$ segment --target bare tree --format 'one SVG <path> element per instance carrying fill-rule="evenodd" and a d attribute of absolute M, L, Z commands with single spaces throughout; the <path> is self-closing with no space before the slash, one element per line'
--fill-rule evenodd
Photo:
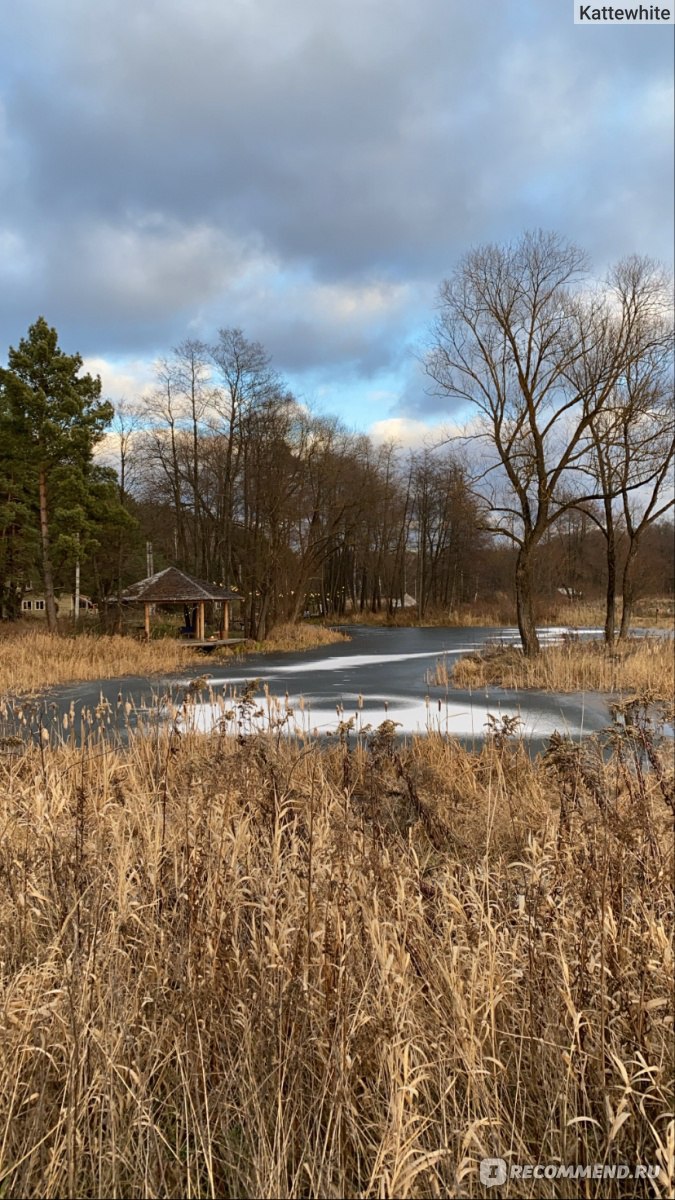
<path fill-rule="evenodd" d="M 138 477 L 138 461 L 135 444 L 141 425 L 141 417 L 137 410 L 131 407 L 124 397 L 116 403 L 111 429 L 112 438 L 117 443 L 116 448 L 118 487 L 118 497 L 121 508 L 125 509 L 131 492 Z M 116 621 L 118 633 L 122 631 L 122 598 L 125 552 L 126 532 L 120 525 L 117 536 L 117 612 Z"/>
<path fill-rule="evenodd" d="M 189 442 L 188 472 L 193 514 L 192 555 L 195 573 L 205 576 L 209 573 L 209 558 L 206 540 L 200 476 L 200 439 L 209 402 L 213 399 L 210 376 L 209 350 L 206 344 L 196 339 L 186 339 L 173 350 L 173 360 L 175 387 L 182 399 Z"/>
<path fill-rule="evenodd" d="M 413 521 L 416 543 L 416 592 L 419 615 L 423 619 L 429 606 L 452 609 L 463 590 L 463 564 L 468 563 L 470 541 L 475 552 L 481 540 L 476 523 L 475 503 L 472 498 L 461 465 L 453 454 L 439 454 L 428 449 L 414 457 L 412 482 L 414 491 Z"/>
<path fill-rule="evenodd" d="M 582 500 L 601 497 L 601 493 L 579 473 L 589 454 L 591 425 L 605 407 L 622 374 L 645 353 L 653 333 L 649 325 L 650 284 L 641 277 L 614 280 L 603 288 L 590 287 L 585 254 L 556 234 L 538 232 L 525 234 L 515 245 L 482 247 L 468 254 L 451 278 L 440 286 L 439 314 L 426 369 L 442 393 L 472 405 L 477 416 L 475 435 L 488 446 L 490 457 L 483 478 L 497 474 L 500 484 L 492 494 L 487 523 L 491 530 L 513 541 L 517 548 L 515 583 L 518 622 L 524 653 L 530 657 L 539 651 L 533 604 L 534 555 L 545 534 L 565 510 Z"/>
<path fill-rule="evenodd" d="M 217 343 L 210 350 L 217 386 L 212 398 L 212 427 L 224 440 L 224 456 L 222 466 L 222 485 L 220 553 L 224 578 L 233 579 L 236 573 L 233 553 L 233 528 L 235 520 L 235 483 L 238 476 L 246 417 L 257 407 L 263 405 L 269 397 L 282 391 L 281 381 L 271 365 L 270 357 L 260 343 L 248 340 L 240 329 L 225 329 L 219 330 Z"/>
<path fill-rule="evenodd" d="M 605 541 L 607 566 L 605 640 L 611 646 L 615 637 L 619 569 L 618 554 L 620 535 L 626 535 L 628 543 L 622 578 L 623 605 L 620 637 L 627 637 L 633 605 L 635 562 L 644 530 L 667 512 L 674 502 L 668 486 L 675 444 L 672 377 L 672 325 L 669 281 L 657 264 L 646 258 L 631 257 L 618 264 L 611 277 L 620 295 L 639 294 L 642 298 L 642 353 L 630 356 L 603 410 L 595 415 L 590 424 L 592 451 L 589 468 L 603 496 L 599 510 L 587 505 L 586 510 L 601 530 Z"/>
<path fill-rule="evenodd" d="M 620 427 L 620 493 L 628 545 L 622 577 L 622 615 L 620 633 L 622 639 L 628 636 L 636 590 L 635 569 L 639 548 L 646 530 L 667 513 L 674 503 L 672 491 L 672 469 L 675 452 L 675 422 L 673 408 L 672 370 L 661 356 L 654 356 L 627 373 L 625 384 L 625 403 L 622 409 Z"/>
<path fill-rule="evenodd" d="M 141 440 L 145 461 L 144 480 L 146 488 L 154 495 L 165 493 L 173 511 L 173 560 L 186 563 L 188 559 L 189 541 L 187 526 L 189 510 L 186 506 L 186 498 L 189 493 L 189 473 L 186 469 L 185 440 L 183 425 L 184 412 L 179 368 L 174 359 L 168 358 L 159 361 L 156 370 L 157 386 L 154 392 L 145 399 L 142 413 L 145 431 Z"/>

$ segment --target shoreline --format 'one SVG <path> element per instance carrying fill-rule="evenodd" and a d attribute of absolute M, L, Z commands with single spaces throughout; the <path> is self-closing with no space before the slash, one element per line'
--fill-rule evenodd
<path fill-rule="evenodd" d="M 462 629 L 474 634 L 484 629 L 494 633 L 494 644 L 468 651 L 452 663 L 445 652 L 438 653 L 436 667 L 425 674 L 429 688 L 452 687 L 470 694 L 487 686 L 514 691 L 550 694 L 592 693 L 613 702 L 656 687 L 661 699 L 672 699 L 674 687 L 672 658 L 660 651 L 671 633 L 669 629 L 636 629 L 629 641 L 615 644 L 610 653 L 604 643 L 591 637 L 600 629 L 587 629 L 588 638 L 542 646 L 540 655 L 534 660 L 525 660 L 518 646 L 501 644 L 499 637 L 518 633 L 514 626 L 387 626 L 380 623 L 332 626 L 302 624 L 282 627 L 264 644 L 242 639 L 241 646 L 198 651 L 174 639 L 160 638 L 148 643 L 116 635 L 51 636 L 21 632 L 16 638 L 0 638 L 0 650 L 11 646 L 17 651 L 15 663 L 0 655 L 0 703 L 35 703 L 56 689 L 100 682 L 110 688 L 127 680 L 147 681 L 149 688 L 174 674 L 203 667 L 204 674 L 242 663 L 255 656 L 265 659 L 280 655 L 300 654 L 332 645 L 348 644 L 360 634 L 445 629 L 455 634 Z M 565 634 L 569 626 L 538 626 L 541 634 Z M 640 658 L 642 670 L 636 673 L 634 658 Z M 63 651 L 55 660 L 54 649 Z M 8 681 L 3 685 L 3 668 Z"/>
<path fill-rule="evenodd" d="M 278 637 L 261 644 L 242 638 L 242 644 L 224 652 L 222 648 L 199 650 L 174 638 L 159 638 L 146 642 L 127 635 L 82 633 L 50 635 L 44 631 L 22 628 L 0 637 L 0 703 L 9 700 L 35 700 L 54 688 L 101 680 L 109 683 L 129 677 L 157 680 L 173 672 L 205 663 L 234 661 L 256 654 L 292 653 L 348 640 L 345 635 L 333 630 L 299 624 L 293 627 L 280 626 Z"/>

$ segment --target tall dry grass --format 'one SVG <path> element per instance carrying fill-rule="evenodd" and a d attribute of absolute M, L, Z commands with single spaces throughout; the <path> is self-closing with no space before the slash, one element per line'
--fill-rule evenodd
<path fill-rule="evenodd" d="M 498 592 L 490 599 L 482 599 L 474 604 L 463 603 L 452 608 L 428 609 L 421 621 L 417 607 L 397 609 L 391 615 L 385 609 L 380 612 L 349 612 L 339 619 L 349 624 L 379 625 L 402 627 L 421 625 L 425 627 L 477 627 L 516 626 L 517 614 L 513 596 Z M 569 601 L 562 596 L 555 599 L 536 598 L 535 607 L 537 623 L 542 626 L 555 626 L 562 625 L 572 628 L 604 627 L 605 609 L 603 600 Z M 675 612 L 673 597 L 643 597 L 635 603 L 631 624 L 634 628 L 656 628 L 673 629 Z M 617 598 L 617 622 L 621 620 L 622 602 Z"/>
<path fill-rule="evenodd" d="M 640 715 L 634 712 L 613 757 L 557 739 L 547 757 L 534 762 L 498 728 L 481 755 L 434 736 L 397 747 L 387 723 L 364 749 L 350 749 L 346 728 L 329 750 L 265 737 L 136 736 L 124 751 L 93 740 L 81 748 L 8 745 L 0 759 L 0 963 L 0 1186 L 7 1197 L 428 1197 L 484 1195 L 477 1164 L 486 1155 L 524 1163 L 654 1163 L 661 1169 L 657 1182 L 585 1184 L 587 1195 L 668 1196 L 674 1179 L 672 956 L 672 774 Z M 579 1183 L 522 1181 L 501 1195 L 576 1197 Z M 652 755 L 652 771 L 644 772 L 642 752 Z"/>
<path fill-rule="evenodd" d="M 446 657 L 439 660 L 429 679 L 431 685 L 471 688 L 493 685 L 508 688 L 535 688 L 558 692 L 588 691 L 650 693 L 656 697 L 672 700 L 675 683 L 675 663 L 672 640 L 665 637 L 649 638 L 643 637 L 616 644 L 612 649 L 598 641 L 577 641 L 572 639 L 544 648 L 534 659 L 525 658 L 518 648 L 511 646 L 492 646 L 451 663 Z"/>
<path fill-rule="evenodd" d="M 491 602 L 481 601 L 479 605 L 464 604 L 450 608 L 445 607 L 427 609 L 423 618 L 419 616 L 418 607 L 397 608 L 390 614 L 385 606 L 381 611 L 372 612 L 368 610 L 348 612 L 336 619 L 350 625 L 381 626 L 396 628 L 415 626 L 430 627 L 490 627 L 515 624 L 516 612 L 513 600 L 505 595 L 500 594 Z"/>
<path fill-rule="evenodd" d="M 7 631 L 0 638 L 0 694 L 23 695 L 61 684 L 129 675 L 150 675 L 167 673 L 181 669 L 191 663 L 205 663 L 205 656 L 189 644 L 173 638 L 158 638 L 148 642 L 127 636 L 86 634 L 72 635 L 50 635 L 40 630 L 24 629 L 17 633 Z M 217 652 L 220 657 L 263 651 L 267 653 L 305 649 L 347 639 L 344 634 L 317 626 L 300 624 L 280 626 L 264 643 L 242 641 L 240 646 L 225 648 Z"/>
<path fill-rule="evenodd" d="M 562 600 L 549 615 L 548 623 L 564 624 L 574 628 L 580 628 L 592 626 L 604 626 L 606 611 L 602 601 L 570 601 Z M 635 603 L 631 619 L 631 626 L 637 628 L 673 628 L 675 612 L 673 596 L 651 596 L 641 598 Z M 617 600 L 616 620 L 620 623 L 622 612 L 622 601 L 620 596 Z"/>
<path fill-rule="evenodd" d="M 60 684 L 127 675 L 143 675 L 172 671 L 196 659 L 196 651 L 173 639 L 158 639 L 149 643 L 126 636 L 85 634 L 74 636 L 59 634 L 51 635 L 40 630 L 29 630 L 18 634 L 4 633 L 0 640 L 0 693 L 21 694 Z"/>
<path fill-rule="evenodd" d="M 247 652 L 286 652 L 306 650 L 335 643 L 347 642 L 351 639 L 347 634 L 331 627 L 317 624 L 288 622 L 274 626 L 263 643 L 252 642 L 247 645 Z"/>

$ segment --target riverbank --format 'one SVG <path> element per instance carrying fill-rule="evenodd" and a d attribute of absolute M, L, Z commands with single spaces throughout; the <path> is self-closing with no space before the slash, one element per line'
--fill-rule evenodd
<path fill-rule="evenodd" d="M 667 1131 L 672 1104 L 672 841 L 668 762 L 646 774 L 630 752 L 610 758 L 560 738 L 547 758 L 531 761 L 521 746 L 494 737 L 479 755 L 431 736 L 398 748 L 385 724 L 363 750 L 300 748 L 271 737 L 136 736 L 126 748 L 12 746 L 0 755 L 0 808 L 4 865 L 0 875 L 0 957 L 4 963 L 0 1050 L 3 1191 L 26 1197 L 86 1196 L 482 1196 L 479 1161 L 505 1155 L 520 1163 L 653 1163 L 660 1168 L 659 1195 L 672 1194 L 675 1149 Z M 541 1182 L 520 1180 L 518 1196 L 541 1197 Z M 560 1179 L 556 1196 L 577 1196 L 579 1181 Z M 631 1196 L 652 1195 L 647 1181 L 630 1183 Z M 621 1196 L 623 1184 L 608 1182 L 602 1195 Z"/>
<path fill-rule="evenodd" d="M 264 644 L 242 641 L 241 645 L 218 650 L 208 657 L 175 638 L 158 638 L 149 642 L 127 636 L 83 633 L 76 635 L 59 634 L 52 636 L 40 629 L 25 627 L 3 629 L 0 638 L 0 695 L 29 695 L 54 686 L 100 679 L 111 679 L 128 675 L 151 677 L 183 670 L 191 665 L 204 665 L 208 662 L 253 653 L 273 653 L 307 649 L 348 640 L 345 634 L 316 625 L 298 624 L 277 627 Z"/>
<path fill-rule="evenodd" d="M 385 608 L 379 612 L 352 612 L 330 619 L 355 625 L 390 627 L 394 628 L 419 627 L 475 628 L 498 626 L 514 626 L 518 623 L 516 609 L 512 598 L 500 593 L 490 602 L 481 600 L 475 604 L 464 604 L 451 609 L 430 610 L 420 619 L 417 607 L 397 608 L 390 615 Z M 562 599 L 558 602 L 536 605 L 536 620 L 539 627 L 565 627 L 575 629 L 605 626 L 605 607 L 600 601 L 569 601 Z M 631 628 L 672 630 L 675 626 L 675 602 L 672 597 L 645 597 L 636 602 L 631 619 Z M 622 605 L 620 598 L 617 604 L 616 621 L 621 623 Z"/>
<path fill-rule="evenodd" d="M 517 646 L 492 645 L 451 663 L 448 659 L 440 659 L 429 675 L 430 685 L 473 689 L 494 686 L 512 689 L 542 689 L 556 693 L 587 692 L 648 694 L 672 702 L 675 688 L 675 664 L 672 639 L 668 637 L 639 637 L 607 647 L 603 642 L 566 638 L 563 642 L 543 647 L 536 658 L 526 659 Z"/>

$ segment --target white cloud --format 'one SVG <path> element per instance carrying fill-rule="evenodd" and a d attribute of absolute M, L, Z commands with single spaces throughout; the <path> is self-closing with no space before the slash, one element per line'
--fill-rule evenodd
<path fill-rule="evenodd" d="M 102 395 L 115 404 L 124 399 L 130 406 L 150 394 L 155 387 L 154 365 L 150 360 L 135 359 L 110 360 L 103 357 L 83 357 L 83 370 L 95 376 L 100 376 L 102 383 Z"/>
<path fill-rule="evenodd" d="M 396 417 L 377 421 L 370 426 L 368 433 L 376 444 L 392 441 L 405 448 L 417 449 L 436 442 L 440 434 L 441 427 L 437 425 L 432 425 L 422 420 L 400 417 Z"/>

